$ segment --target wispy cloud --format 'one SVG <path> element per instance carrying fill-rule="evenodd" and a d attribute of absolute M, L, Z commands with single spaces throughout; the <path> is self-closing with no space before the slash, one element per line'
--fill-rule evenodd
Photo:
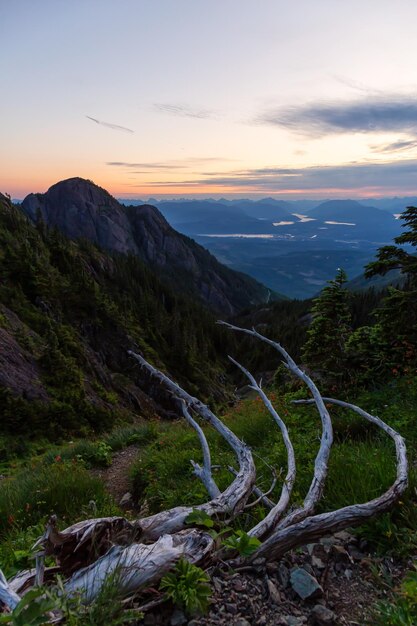
<path fill-rule="evenodd" d="M 99 120 L 90 116 L 86 115 L 85 117 L 97 124 L 117 131 L 134 134 L 134 130 L 131 129 L 126 127 L 114 124 Z"/>
<path fill-rule="evenodd" d="M 154 181 L 151 185 L 157 187 L 179 186 L 193 188 L 203 186 L 227 188 L 231 190 L 247 189 L 253 191 L 268 192 L 291 191 L 295 192 L 333 189 L 344 190 L 370 189 L 379 190 L 390 189 L 417 190 L 417 159 L 408 159 L 403 161 L 354 163 L 326 166 L 316 166 L 301 168 L 260 168 L 234 171 L 221 175 L 217 173 L 212 175 L 207 173 L 203 178 L 189 179 L 178 181 Z"/>
<path fill-rule="evenodd" d="M 278 126 L 308 135 L 317 136 L 325 134 L 350 133 L 404 132 L 417 131 L 417 96 L 407 96 L 373 96 L 354 101 L 342 102 L 321 102 L 300 106 L 272 109 L 262 112 L 255 120 L 260 123 Z"/>
<path fill-rule="evenodd" d="M 105 163 L 110 166 L 130 168 L 140 168 L 143 170 L 160 170 L 165 169 L 169 170 L 174 169 L 184 169 L 184 166 L 178 164 L 162 163 L 154 163 L 132 162 L 123 162 L 115 161 Z"/>
<path fill-rule="evenodd" d="M 213 119 L 217 116 L 216 112 L 210 109 L 202 108 L 196 108 L 185 104 L 173 103 L 154 103 L 153 107 L 156 111 L 173 115 L 184 117 L 200 119 Z"/>
<path fill-rule="evenodd" d="M 371 146 L 372 152 L 387 153 L 404 152 L 412 149 L 417 148 L 417 139 L 411 139 L 407 140 L 400 140 L 390 143 L 383 145 L 377 145 Z"/>
<path fill-rule="evenodd" d="M 211 156 L 206 157 L 192 157 L 180 159 L 176 159 L 165 162 L 123 162 L 117 161 L 107 162 L 106 165 L 117 167 L 132 168 L 138 168 L 144 170 L 167 170 L 186 169 L 200 165 L 219 163 L 236 163 L 237 159 L 231 159 L 223 157 Z M 139 174 L 144 172 L 135 172 Z"/>

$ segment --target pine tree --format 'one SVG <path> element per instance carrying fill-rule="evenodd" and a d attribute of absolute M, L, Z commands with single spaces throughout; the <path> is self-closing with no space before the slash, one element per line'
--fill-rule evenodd
<path fill-rule="evenodd" d="M 346 274 L 342 269 L 338 269 L 335 279 L 331 280 L 318 297 L 313 302 L 312 314 L 313 318 L 307 333 L 307 341 L 303 350 L 303 362 L 312 370 L 321 376 L 328 387 L 341 387 L 348 380 L 346 345 L 351 333 L 350 293 L 344 286 L 347 280 Z"/>
<path fill-rule="evenodd" d="M 384 353 L 383 357 L 387 368 L 394 372 L 414 368 L 417 363 L 417 256 L 398 246 L 405 244 L 417 247 L 417 207 L 410 206 L 401 214 L 400 219 L 404 222 L 402 226 L 408 229 L 393 240 L 399 245 L 384 246 L 378 250 L 377 259 L 366 267 L 365 277 L 371 277 L 378 274 L 384 275 L 391 270 L 399 269 L 405 280 L 401 288 L 390 287 L 380 309 L 377 314 L 381 343 L 384 347 Z"/>

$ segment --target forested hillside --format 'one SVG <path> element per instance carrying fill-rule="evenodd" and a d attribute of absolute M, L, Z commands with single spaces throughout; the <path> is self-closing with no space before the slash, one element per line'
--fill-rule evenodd
<path fill-rule="evenodd" d="M 156 208 L 150 205 L 124 207 L 106 191 L 91 181 L 76 177 L 62 181 L 54 185 L 44 194 L 29 194 L 22 203 L 21 208 L 35 224 L 40 217 L 48 227 L 58 229 L 70 239 L 85 239 L 100 246 L 104 250 L 137 256 L 164 280 L 169 282 L 172 289 L 198 299 L 212 310 L 223 315 L 232 315 L 245 306 L 269 301 L 273 296 L 270 290 L 249 276 L 232 270 L 221 264 L 204 248 L 191 239 L 175 231 Z"/>
<path fill-rule="evenodd" d="M 113 626 L 130 622 L 165 624 L 193 622 L 210 625 L 227 622 L 228 613 L 257 623 L 260 610 L 270 626 L 288 610 L 287 624 L 354 624 L 365 615 L 369 625 L 412 626 L 416 617 L 412 573 L 406 576 L 397 599 L 392 591 L 411 566 L 410 556 L 417 545 L 415 448 L 417 441 L 414 412 L 417 389 L 417 258 L 399 246 L 417 243 L 417 208 L 403 212 L 404 233 L 392 245 L 381 248 L 366 275 L 401 272 L 401 287 L 351 293 L 341 268 L 313 302 L 283 301 L 243 311 L 231 321 L 241 327 L 237 338 L 231 329 L 216 325 L 212 314 L 185 296 L 175 294 L 136 256 L 105 252 L 87 241 L 73 242 L 38 218 L 35 226 L 4 196 L 0 197 L 0 354 L 2 470 L 8 475 L 0 484 L 0 565 L 21 594 L 22 586 L 11 577 L 34 562 L 30 548 L 53 512 L 63 526 L 80 521 L 64 535 L 57 533 L 53 517 L 42 540 L 48 554 L 46 576 L 54 578 L 59 567 L 61 590 L 47 587 L 32 591 L 34 616 L 55 607 L 71 626 Z M 152 571 L 152 587 L 141 583 L 127 602 L 121 603 L 125 569 L 96 584 L 93 603 L 82 604 L 82 576 L 116 557 L 122 559 L 128 550 L 139 551 L 140 572 Z M 327 397 L 317 413 L 292 402 L 305 397 L 304 382 L 349 403 L 326 413 L 334 401 Z M 255 380 L 232 397 L 231 384 L 245 385 L 248 375 L 225 365 L 228 352 L 266 381 L 272 409 Z M 190 392 L 219 408 L 227 430 Z M 322 597 L 318 605 L 308 601 L 296 578 L 308 576 L 312 599 Z M 264 341 L 258 333 L 282 342 L 305 371 L 300 370 L 283 349 Z M 247 596 L 230 587 L 230 567 L 238 566 L 237 581 Z M 349 522 L 360 527 L 316 542 L 322 535 L 347 526 Z M 203 457 L 204 472 L 212 468 L 216 499 L 198 462 Z M 345 414 L 346 405 L 356 410 L 359 404 L 367 421 Z M 73 584 L 78 590 L 72 600 L 61 594 Z M 180 389 L 152 366 L 170 374 L 186 391 Z M 397 431 L 406 438 L 409 460 L 408 485 L 404 443 Z M 29 586 L 33 584 L 34 569 L 22 575 Z M 200 444 L 210 446 L 213 460 L 200 450 Z M 82 552 L 75 547 L 86 527 Z M 120 476 L 122 459 L 129 460 L 125 475 Z M 397 467 L 393 447 L 386 434 L 394 438 L 397 448 Z M 368 574 L 386 581 L 382 589 Z M 119 481 L 130 489 L 122 498 Z M 355 592 L 358 606 L 345 598 Z M 181 560 L 173 567 L 180 552 L 192 562 Z M 186 401 L 183 421 L 179 397 Z M 202 431 L 193 419 L 202 416 Z"/>
<path fill-rule="evenodd" d="M 21 436 L 45 435 L 53 440 L 65 433 L 79 434 L 109 428 L 117 418 L 127 414 L 148 416 L 163 412 L 164 398 L 149 397 L 150 389 L 145 377 L 137 371 L 127 353 L 128 349 L 137 349 L 204 396 L 215 401 L 225 397 L 224 372 L 226 347 L 231 342 L 224 330 L 215 325 L 215 317 L 197 302 L 170 289 L 137 256 L 105 252 L 85 240 L 78 242 L 70 241 L 56 229 L 48 229 L 41 219 L 35 226 L 3 195 L 0 200 L 0 336 L 1 432 Z M 165 402 L 168 411 L 173 409 Z"/>

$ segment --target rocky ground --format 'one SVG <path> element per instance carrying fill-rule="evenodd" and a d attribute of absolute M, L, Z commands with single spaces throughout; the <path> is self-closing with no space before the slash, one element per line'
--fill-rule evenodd
<path fill-rule="evenodd" d="M 181 610 L 173 608 L 168 602 L 159 602 L 160 595 L 156 589 L 150 592 L 150 603 L 157 606 L 146 611 L 141 625 L 146 626 L 239 626 L 359 626 L 372 625 L 372 609 L 377 601 L 386 597 L 389 589 L 401 579 L 404 571 L 411 567 L 411 563 L 401 563 L 389 558 L 377 558 L 367 552 L 367 544 L 349 532 L 343 531 L 287 554 L 280 562 L 272 563 L 257 562 L 252 566 L 235 571 L 227 568 L 225 564 L 210 570 L 213 592 L 209 613 L 203 617 L 188 619 Z M 94 471 L 100 476 L 115 499 L 125 508 L 135 510 L 129 491 L 129 468 L 139 452 L 135 445 L 114 454 L 112 465 L 104 470 Z"/>
<path fill-rule="evenodd" d="M 389 559 L 378 559 L 368 556 L 365 543 L 360 544 L 356 537 L 347 532 L 342 532 L 289 554 L 278 563 L 255 563 L 254 567 L 233 571 L 222 568 L 212 573 L 213 595 L 209 612 L 206 616 L 188 620 L 181 610 L 162 605 L 146 614 L 143 622 L 144 626 L 160 625 L 179 626 L 183 624 L 190 626 L 312 626 L 364 626 L 372 623 L 372 608 L 379 599 L 386 598 L 388 587 L 385 581 L 389 579 L 391 584 L 401 580 L 404 565 Z"/>

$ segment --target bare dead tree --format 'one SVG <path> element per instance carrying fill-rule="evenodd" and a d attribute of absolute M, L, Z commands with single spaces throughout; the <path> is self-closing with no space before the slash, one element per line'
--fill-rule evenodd
<path fill-rule="evenodd" d="M 56 519 L 51 516 L 44 534 L 38 541 L 37 569 L 24 571 L 7 582 L 0 569 L 0 602 L 13 611 L 22 593 L 43 580 L 54 576 L 57 571 L 66 576 L 65 589 L 70 593 L 77 591 L 83 594 L 86 602 L 93 602 L 108 576 L 117 570 L 120 593 L 127 596 L 155 583 L 182 557 L 196 564 L 216 563 L 218 546 L 209 533 L 197 527 L 190 527 L 186 520 L 195 508 L 218 520 L 234 519 L 249 506 L 263 501 L 270 510 L 248 533 L 263 540 L 258 549 L 248 558 L 249 562 L 261 557 L 267 561 L 278 559 L 289 550 L 317 539 L 324 535 L 362 522 L 390 509 L 407 487 L 408 470 L 405 443 L 399 434 L 379 418 L 354 405 L 330 398 L 323 398 L 314 382 L 293 360 L 281 345 L 253 330 L 244 329 L 221 322 L 231 330 L 247 334 L 272 346 L 280 355 L 289 371 L 305 384 L 313 397 L 297 402 L 315 404 L 321 419 L 322 431 L 319 449 L 315 461 L 313 478 L 303 504 L 293 510 L 289 510 L 296 471 L 295 454 L 287 428 L 268 396 L 250 372 L 235 360 L 230 359 L 249 379 L 251 388 L 258 393 L 282 435 L 287 454 L 287 469 L 278 501 L 274 503 L 268 497 L 275 488 L 277 472 L 273 470 L 272 486 L 265 494 L 256 484 L 256 470 L 251 450 L 205 405 L 133 351 L 128 352 L 149 375 L 155 378 L 181 403 L 183 417 L 197 432 L 203 455 L 203 467 L 191 460 L 195 474 L 205 486 L 210 500 L 196 507 L 180 506 L 143 518 L 130 521 L 122 517 L 114 517 L 84 520 L 61 532 L 56 529 Z M 397 470 L 396 480 L 384 494 L 366 503 L 355 504 L 326 513 L 315 514 L 315 509 L 322 495 L 328 471 L 328 462 L 333 439 L 331 419 L 326 404 L 335 404 L 355 412 L 378 427 L 393 439 L 396 448 Z M 204 432 L 197 420 L 197 416 L 221 435 L 235 453 L 239 470 L 230 469 L 235 478 L 224 491 L 220 491 L 214 479 L 209 446 Z M 58 567 L 45 569 L 43 558 L 49 554 L 55 557 Z M 258 499 L 248 504 L 253 493 Z"/>

